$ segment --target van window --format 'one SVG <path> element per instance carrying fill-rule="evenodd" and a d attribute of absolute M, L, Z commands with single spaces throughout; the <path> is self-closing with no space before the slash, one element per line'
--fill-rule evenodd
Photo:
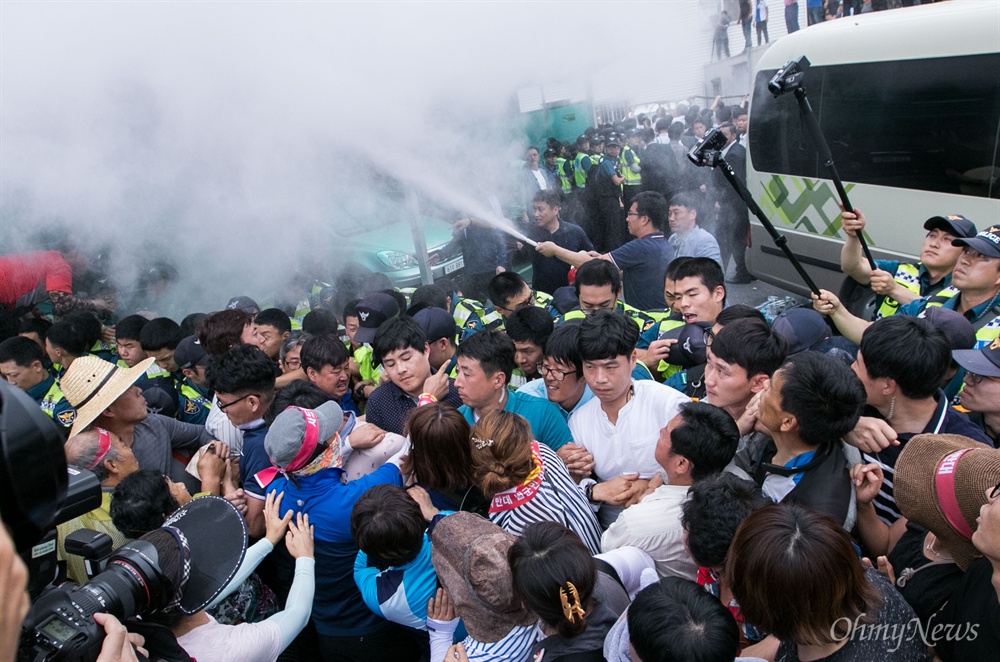
<path fill-rule="evenodd" d="M 989 176 L 998 165 L 998 134 L 1000 130 L 1000 79 L 994 73 L 1000 69 L 1000 53 L 947 58 L 810 67 L 804 83 L 811 104 L 818 117 L 840 174 L 845 181 L 900 188 L 985 197 L 1000 198 L 1000 182 Z M 758 171 L 814 178 L 830 177 L 799 115 L 799 106 L 791 93 L 776 99 L 767 91 L 767 84 L 774 70 L 757 73 L 749 133 L 752 167 Z"/>

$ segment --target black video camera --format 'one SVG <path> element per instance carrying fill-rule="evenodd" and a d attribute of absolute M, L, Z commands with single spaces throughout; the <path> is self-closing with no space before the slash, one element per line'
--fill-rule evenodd
<path fill-rule="evenodd" d="M 728 141 L 728 137 L 719 129 L 712 129 L 704 138 L 701 142 L 692 147 L 687 156 L 691 162 L 700 167 L 717 167 L 722 158 L 721 151 L 726 145 Z"/>
<path fill-rule="evenodd" d="M 810 62 L 807 57 L 803 55 L 798 59 L 789 61 L 779 70 L 776 73 L 768 83 L 768 89 L 775 98 L 781 95 L 801 88 L 806 70 L 810 67 Z"/>

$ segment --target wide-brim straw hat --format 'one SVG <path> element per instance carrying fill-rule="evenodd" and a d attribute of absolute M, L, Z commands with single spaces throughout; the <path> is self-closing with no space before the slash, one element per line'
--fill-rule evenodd
<path fill-rule="evenodd" d="M 987 501 L 986 493 L 1000 483 L 1000 451 L 969 438 L 958 435 L 923 434 L 915 436 L 906 443 L 896 462 L 894 480 L 894 497 L 902 515 L 911 521 L 931 531 L 963 570 L 979 554 L 971 540 L 981 508 Z"/>
<path fill-rule="evenodd" d="M 76 410 L 76 418 L 70 433 L 70 438 L 86 429 L 105 409 L 113 403 L 144 375 L 155 359 L 151 357 L 142 361 L 131 368 L 121 368 L 98 357 L 87 355 L 74 360 L 60 381 L 60 387 L 67 400 Z"/>
<path fill-rule="evenodd" d="M 432 561 L 439 580 L 454 605 L 469 634 L 477 641 L 491 643 L 499 641 L 515 627 L 534 624 L 536 620 L 523 606 L 514 594 L 512 574 L 507 559 L 507 552 L 517 538 L 481 516 L 466 512 L 459 512 L 445 517 L 432 530 Z"/>

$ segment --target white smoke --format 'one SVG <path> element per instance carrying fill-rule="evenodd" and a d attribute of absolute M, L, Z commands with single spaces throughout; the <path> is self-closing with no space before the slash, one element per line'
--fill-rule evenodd
<path fill-rule="evenodd" d="M 70 228 L 72 240 L 91 250 L 109 244 L 118 280 L 128 282 L 157 256 L 169 257 L 182 271 L 179 293 L 188 311 L 217 309 L 237 293 L 266 299 L 296 267 L 324 261 L 337 196 L 364 196 L 371 185 L 359 154 L 383 164 L 453 207 L 483 201 L 486 193 L 499 192 L 524 146 L 514 99 L 518 87 L 589 78 L 598 69 L 646 67 L 650 76 L 670 75 L 672 67 L 702 67 L 702 55 L 689 52 L 683 37 L 649 34 L 647 26 L 670 26 L 671 3 L 437 2 L 277 3 L 194 2 L 174 3 L 0 3 L 0 253 L 22 249 L 39 229 Z"/>

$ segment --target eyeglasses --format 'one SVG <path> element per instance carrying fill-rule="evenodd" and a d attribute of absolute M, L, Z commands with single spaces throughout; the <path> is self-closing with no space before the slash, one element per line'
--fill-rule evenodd
<path fill-rule="evenodd" d="M 704 336 L 704 342 L 706 349 L 712 346 L 715 337 L 713 331 L 710 329 L 706 329 Z"/>
<path fill-rule="evenodd" d="M 258 394 L 249 393 L 245 395 L 230 402 L 224 404 L 220 401 L 218 404 L 218 408 L 220 411 L 224 411 L 228 408 L 237 403 L 244 400 L 252 395 L 256 395 Z"/>
<path fill-rule="evenodd" d="M 301 367 L 301 363 L 300 359 L 296 358 L 292 358 L 284 360 L 284 364 L 287 368 L 292 369 L 297 369 Z"/>
<path fill-rule="evenodd" d="M 497 306 L 497 307 L 509 312 L 513 312 L 519 309 L 532 305 L 532 303 L 535 299 L 536 291 L 531 288 L 527 297 L 523 301 L 516 303 L 511 307 Z"/>
<path fill-rule="evenodd" d="M 968 384 L 972 385 L 976 385 L 983 381 L 984 379 L 992 381 L 1000 382 L 1000 378 L 990 376 L 986 376 L 973 373 L 967 372 L 964 379 Z"/>
<path fill-rule="evenodd" d="M 551 375 L 555 381 L 563 381 L 567 375 L 576 374 L 575 370 L 566 371 L 548 367 L 541 363 L 537 363 L 536 366 L 537 371 L 544 377 Z"/>
<path fill-rule="evenodd" d="M 989 498 L 991 501 L 995 499 L 999 496 L 1000 496 L 1000 484 L 998 484 L 992 491 L 989 496 Z"/>

